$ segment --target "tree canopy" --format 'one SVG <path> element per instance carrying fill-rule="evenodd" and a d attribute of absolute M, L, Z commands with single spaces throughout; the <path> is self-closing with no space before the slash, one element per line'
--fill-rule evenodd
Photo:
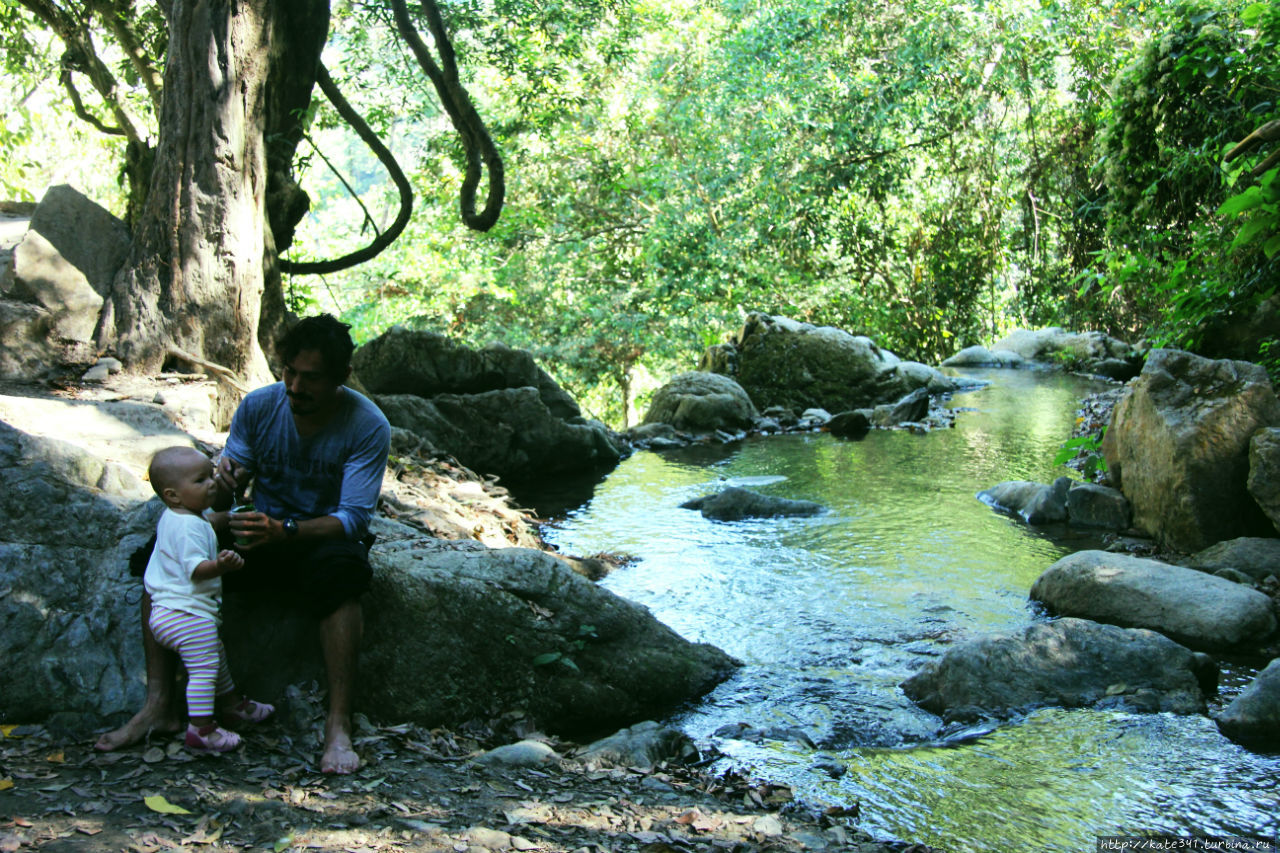
<path fill-rule="evenodd" d="M 335 309 L 369 337 L 393 322 L 443 331 L 475 344 L 497 339 L 530 349 L 599 416 L 621 426 L 656 380 L 695 363 L 699 350 L 731 331 L 746 311 L 763 310 L 864 333 L 904 356 L 931 362 L 1017 326 L 1064 325 L 1191 347 L 1210 347 L 1227 339 L 1213 330 L 1250 315 L 1275 294 L 1280 190 L 1267 136 L 1226 160 L 1236 144 L 1278 117 L 1280 15 L 1271 4 L 1213 0 L 1151 5 L 1110 0 L 854 3 L 849 0 L 491 0 L 454 0 L 398 12 L 394 2 L 356 0 L 336 4 L 323 39 L 322 77 L 368 126 L 362 135 L 334 98 L 299 100 L 287 163 L 273 166 L 279 210 L 270 227 L 284 262 L 280 296 L 295 310 Z M 140 191 L 134 174 L 159 121 L 157 70 L 169 47 L 164 9 L 108 0 L 56 8 L 51 0 L 13 0 L 0 8 L 8 88 L 118 131 L 116 156 L 134 212 Z M 0 179 L 8 191 L 32 191 L 31 152 L 45 129 L 36 114 L 0 134 L 0 149 L 13 154 Z M 495 164 L 504 189 L 501 213 L 476 232 L 477 205 L 457 204 Z M 442 76 L 426 72 L 403 23 L 425 32 Z M 381 250 L 348 270 L 322 266 L 373 243 Z M 379 139 L 404 175 L 390 173 L 361 137 Z M 1264 333 L 1242 357 L 1275 358 Z M 489 147 L 465 129 L 482 116 Z M 403 200 L 408 186 L 417 198 L 410 218 Z M 58 94 L 40 75 L 65 79 Z M 294 181 L 311 202 L 304 216 Z"/>

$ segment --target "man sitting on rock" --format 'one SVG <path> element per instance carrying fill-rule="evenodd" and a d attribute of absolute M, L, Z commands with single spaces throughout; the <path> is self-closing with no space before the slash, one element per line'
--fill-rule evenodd
<path fill-rule="evenodd" d="M 329 691 L 322 773 L 352 773 L 360 764 L 351 742 L 351 705 L 363 619 L 359 597 L 370 583 L 368 522 L 376 504 L 389 451 L 390 426 L 375 404 L 343 384 L 350 375 L 353 347 L 348 326 L 328 315 L 301 320 L 276 345 L 283 368 L 282 381 L 249 393 L 238 408 L 217 471 L 225 506 L 253 480 L 255 512 L 217 513 L 211 519 L 218 530 L 234 532 L 247 565 L 226 588 L 298 603 L 318 618 Z M 157 644 L 147 628 L 151 600 L 145 594 L 142 601 L 144 646 L 147 664 L 147 695 L 143 708 L 125 725 L 100 737 L 96 747 L 111 750 L 143 740 L 151 731 L 178 731 L 181 723 L 173 705 L 176 658 Z"/>

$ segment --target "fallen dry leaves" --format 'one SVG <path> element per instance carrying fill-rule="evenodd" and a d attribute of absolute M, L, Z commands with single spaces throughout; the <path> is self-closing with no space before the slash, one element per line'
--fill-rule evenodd
<path fill-rule="evenodd" d="M 830 847 L 853 853 L 886 853 L 893 848 L 873 842 L 855 827 L 855 813 L 801 809 L 789 789 L 732 774 L 712 776 L 696 768 L 660 765 L 656 770 L 583 767 L 568 759 L 535 769 L 478 767 L 467 758 L 533 733 L 516 714 L 459 731 L 429 730 L 406 724 L 380 726 L 360 717 L 355 740 L 366 765 L 353 777 L 324 776 L 314 769 L 319 733 L 287 730 L 281 722 L 247 734 L 245 747 L 229 755 L 191 757 L 174 736 L 115 753 L 95 753 L 88 739 L 67 739 L 37 727 L 6 727 L 0 746 L 0 818 L 0 853 L 28 853 L 61 842 L 79 853 L 160 853 L 164 851 L 349 851 L 353 853 L 496 853 L 544 851 L 550 853 L 790 853 Z M 563 756 L 573 746 L 546 739 Z"/>

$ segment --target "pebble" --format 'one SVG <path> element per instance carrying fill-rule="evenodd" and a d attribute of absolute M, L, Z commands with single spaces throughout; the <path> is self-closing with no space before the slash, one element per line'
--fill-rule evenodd
<path fill-rule="evenodd" d="M 512 847 L 512 836 L 505 832 L 485 827 L 474 827 L 466 831 L 464 837 L 474 846 L 489 850 L 506 850 Z"/>
<path fill-rule="evenodd" d="M 101 382 L 109 378 L 111 372 L 107 366 L 101 364 L 97 364 L 86 371 L 81 377 L 81 381 L 88 382 Z"/>
<path fill-rule="evenodd" d="M 754 822 L 752 827 L 755 832 L 767 837 L 776 837 L 783 834 L 783 827 L 781 822 L 775 815 L 766 815 L 759 818 Z"/>
<path fill-rule="evenodd" d="M 558 758 L 558 754 L 548 745 L 539 741 L 525 740 L 517 743 L 501 746 L 476 758 L 476 763 L 484 765 L 502 765 L 514 767 L 530 767 L 548 763 Z"/>

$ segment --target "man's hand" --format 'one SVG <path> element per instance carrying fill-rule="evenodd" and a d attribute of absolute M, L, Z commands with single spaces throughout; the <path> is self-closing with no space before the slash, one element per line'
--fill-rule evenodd
<path fill-rule="evenodd" d="M 282 523 L 264 514 L 263 512 L 252 512 L 230 513 L 230 527 L 238 549 L 242 551 L 248 551 L 284 537 Z"/>
<path fill-rule="evenodd" d="M 214 478 L 218 484 L 219 490 L 219 495 L 215 502 L 215 508 L 222 508 L 229 507 L 233 501 L 248 484 L 250 477 L 249 470 L 224 453 L 219 456 L 214 473 Z"/>
<path fill-rule="evenodd" d="M 242 569 L 245 562 L 243 557 L 234 551 L 230 550 L 223 550 L 218 553 L 216 560 L 218 573 L 221 574 Z"/>

